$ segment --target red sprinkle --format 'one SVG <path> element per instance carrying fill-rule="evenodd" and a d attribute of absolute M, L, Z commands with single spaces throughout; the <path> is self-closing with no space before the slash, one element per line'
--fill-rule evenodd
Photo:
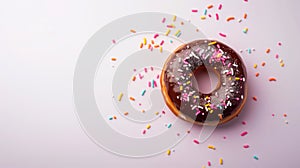
<path fill-rule="evenodd" d="M 243 132 L 239 135 L 244 136 L 248 134 L 248 132 L 246 131 Z"/>
<path fill-rule="evenodd" d="M 219 34 L 220 36 L 225 37 L 226 37 L 226 34 L 220 33 Z"/>
<path fill-rule="evenodd" d="M 269 81 L 277 81 L 275 77 L 271 77 L 270 79 L 269 77 Z"/>
<path fill-rule="evenodd" d="M 248 148 L 251 147 L 247 144 L 243 145 L 244 148 Z"/>
<path fill-rule="evenodd" d="M 208 166 L 211 166 L 211 162 L 209 160 L 208 162 Z"/>
<path fill-rule="evenodd" d="M 192 12 L 196 13 L 197 11 L 198 13 L 198 9 L 192 9 Z"/>
<path fill-rule="evenodd" d="M 197 144 L 200 144 L 198 140 L 194 139 L 193 142 Z"/>
<path fill-rule="evenodd" d="M 219 4 L 219 5 L 218 9 L 221 10 L 222 8 L 222 4 Z"/>
<path fill-rule="evenodd" d="M 216 20 L 219 20 L 219 16 L 217 12 L 216 15 Z"/>
<path fill-rule="evenodd" d="M 257 97 L 255 95 L 253 98 L 254 101 L 257 101 Z"/>

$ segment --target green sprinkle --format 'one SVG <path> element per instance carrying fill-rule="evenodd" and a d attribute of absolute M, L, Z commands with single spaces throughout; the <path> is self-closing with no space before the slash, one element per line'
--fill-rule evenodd
<path fill-rule="evenodd" d="M 258 156 L 254 155 L 253 157 L 255 160 L 259 160 Z"/>

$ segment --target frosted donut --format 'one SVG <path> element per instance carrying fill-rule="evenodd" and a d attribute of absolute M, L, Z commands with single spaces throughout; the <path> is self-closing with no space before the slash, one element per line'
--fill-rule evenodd
<path fill-rule="evenodd" d="M 213 40 L 197 40 L 183 45 L 178 48 L 169 56 L 164 65 L 161 76 L 161 89 L 165 101 L 170 110 L 177 116 L 187 121 L 201 125 L 213 125 L 226 123 L 237 116 L 241 111 L 246 101 L 247 95 L 247 87 L 246 78 L 247 74 L 245 66 L 240 56 L 230 47 L 220 42 Z M 218 83 L 216 88 L 209 93 L 203 93 L 199 91 L 197 80 L 194 75 L 196 71 L 202 70 L 204 69 L 209 70 L 215 73 L 218 77 Z"/>

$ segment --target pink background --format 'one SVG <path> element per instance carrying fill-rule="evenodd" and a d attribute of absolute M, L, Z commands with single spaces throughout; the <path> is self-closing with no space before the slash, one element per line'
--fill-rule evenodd
<path fill-rule="evenodd" d="M 77 168 L 82 167 L 142 167 L 146 168 L 159 167 L 200 167 L 210 160 L 213 167 L 263 167 L 297 167 L 299 150 L 298 145 L 299 112 L 297 108 L 299 88 L 299 80 L 297 71 L 299 58 L 298 43 L 300 24 L 300 16 L 297 10 L 300 4 L 297 0 L 267 0 L 261 1 L 250 0 L 247 4 L 243 0 L 221 1 L 212 0 L 202 1 L 193 0 L 176 2 L 171 0 L 133 1 L 119 1 L 113 0 L 105 2 L 97 1 L 69 0 L 65 1 L 47 0 L 43 1 L 31 0 L 27 1 L 13 0 L 0 3 L 0 42 L 1 46 L 0 69 L 1 110 L 0 125 L 0 167 L 12 168 L 63 167 Z M 175 147 L 171 155 L 162 154 L 151 158 L 135 159 L 120 157 L 107 152 L 95 145 L 85 134 L 81 128 L 74 112 L 72 92 L 72 77 L 77 58 L 82 48 L 87 41 L 99 28 L 113 20 L 126 15 L 146 11 L 154 11 L 174 14 L 190 20 L 196 25 L 210 38 L 215 38 L 228 44 L 237 50 L 249 48 L 257 49 L 251 54 L 243 53 L 242 56 L 248 67 L 249 100 L 239 118 L 217 129 L 205 145 L 197 145 L 192 142 L 200 128 L 194 128 L 191 134 Z M 212 19 L 203 21 L 199 19 L 200 14 L 191 14 L 191 8 L 198 8 L 201 14 L 208 4 L 215 4 L 215 9 L 219 2 L 223 4 L 219 23 Z M 231 16 L 242 17 L 244 12 L 248 13 L 248 19 L 239 24 L 236 22 L 226 23 L 225 18 Z M 284 61 L 286 66 L 282 68 L 274 56 L 277 52 Z M 218 148 L 214 151 L 207 149 L 207 144 L 213 144 Z M 226 32 L 227 38 L 218 37 L 218 32 Z M 277 77 L 278 82 L 269 82 L 268 77 Z M 224 166 L 218 165 L 218 160 L 221 156 L 224 160 Z M 250 27 L 247 35 L 242 33 L 243 27 Z M 239 136 L 242 131 L 249 131 L 248 135 L 244 137 Z M 250 144 L 250 149 L 244 149 L 242 144 Z M 266 48 L 271 48 L 271 54 L 265 54 Z M 259 66 L 263 60 L 267 63 L 265 67 Z M 255 63 L 259 64 L 258 70 L 252 67 Z M 252 100 L 253 95 L 259 98 L 257 102 Z M 280 41 L 284 44 L 280 48 L 276 43 Z M 257 155 L 260 160 L 254 160 L 252 155 Z M 258 78 L 254 77 L 257 71 L 261 74 Z M 242 125 L 241 121 L 246 121 L 247 125 Z M 284 113 L 288 114 L 287 118 L 282 117 Z M 225 141 L 222 136 L 228 137 Z M 275 117 L 270 116 L 274 113 Z"/>

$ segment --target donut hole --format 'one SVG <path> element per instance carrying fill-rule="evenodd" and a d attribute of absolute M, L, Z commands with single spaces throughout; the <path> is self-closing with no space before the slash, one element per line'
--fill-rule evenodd
<path fill-rule="evenodd" d="M 200 67 L 194 71 L 194 75 L 195 79 L 194 81 L 196 86 L 197 86 L 199 92 L 205 94 L 209 94 L 216 90 L 220 83 L 220 74 L 215 70 L 211 68 L 207 68 L 203 66 L 201 67 Z"/>

